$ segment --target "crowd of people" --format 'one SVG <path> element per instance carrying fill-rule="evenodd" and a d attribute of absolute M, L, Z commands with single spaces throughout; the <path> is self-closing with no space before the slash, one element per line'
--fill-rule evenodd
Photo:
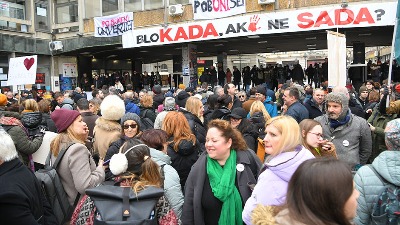
<path fill-rule="evenodd" d="M 106 222 L 115 219 L 108 213 L 118 208 L 103 208 L 93 194 L 102 190 L 122 196 L 146 196 L 150 192 L 157 197 L 150 215 L 142 214 L 143 220 L 155 220 L 157 224 L 211 225 L 216 224 L 252 224 L 256 225 L 279 224 L 353 224 L 360 225 L 375 224 L 378 216 L 376 209 L 383 188 L 390 184 L 398 188 L 400 184 L 400 138 L 400 121 L 397 117 L 400 109 L 400 84 L 388 85 L 368 79 L 356 92 L 350 82 L 346 87 L 327 88 L 326 83 L 309 85 L 307 81 L 283 78 L 275 83 L 263 76 L 252 86 L 253 81 L 241 91 L 235 81 L 235 69 L 232 83 L 222 79 L 213 86 L 186 87 L 182 83 L 175 89 L 164 91 L 158 82 L 141 83 L 140 91 L 134 82 L 122 85 L 119 81 L 93 89 L 89 101 L 84 87 L 69 91 L 53 93 L 50 99 L 34 97 L 30 91 L 24 91 L 25 96 L 16 96 L 11 92 L 0 94 L 0 135 L 3 143 L 0 147 L 0 215 L 6 224 L 56 224 L 50 203 L 35 180 L 34 172 L 45 166 L 31 157 L 40 148 L 47 149 L 51 163 L 55 163 L 60 152 L 66 152 L 58 164 L 57 171 L 69 202 L 75 209 L 68 224 L 94 224 L 99 221 Z M 394 213 L 390 224 L 398 224 L 400 218 Z M 45 139 L 48 133 L 55 134 L 50 141 Z M 243 73 L 253 73 L 249 66 Z M 124 220 L 131 221 L 136 219 L 123 216 Z M 389 95 L 390 103 L 386 108 L 386 100 Z M 121 190 L 129 190 L 128 195 Z"/>

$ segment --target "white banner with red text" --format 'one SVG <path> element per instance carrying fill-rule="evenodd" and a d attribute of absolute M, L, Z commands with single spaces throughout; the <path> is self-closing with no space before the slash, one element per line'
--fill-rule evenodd
<path fill-rule="evenodd" d="M 266 34 L 296 32 L 316 30 L 323 30 L 337 28 L 371 27 L 374 26 L 393 26 L 395 21 L 397 2 L 377 2 L 379 3 L 359 4 L 351 4 L 347 8 L 343 8 L 339 5 L 306 9 L 292 10 L 258 14 L 253 14 L 241 16 L 220 19 L 192 22 L 184 24 L 171 25 L 165 28 L 161 27 L 157 27 L 138 29 L 132 31 L 132 38 L 127 41 L 123 41 L 123 48 L 128 48 L 190 42 L 246 36 Z"/>
<path fill-rule="evenodd" d="M 196 20 L 213 19 L 222 18 L 235 15 L 242 14 L 246 13 L 246 0 L 193 0 L 193 19 Z"/>
<path fill-rule="evenodd" d="M 124 12 L 126 13 L 121 13 L 108 16 L 100 17 L 94 17 L 95 31 L 95 37 L 110 37 L 119 36 L 124 34 L 133 30 L 133 12 Z"/>

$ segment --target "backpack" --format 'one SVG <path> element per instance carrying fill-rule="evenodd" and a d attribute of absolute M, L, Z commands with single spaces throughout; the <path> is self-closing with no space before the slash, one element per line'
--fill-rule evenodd
<path fill-rule="evenodd" d="M 105 225 L 109 224 L 116 225 L 127 225 L 125 224 L 134 225 L 157 225 L 158 223 L 156 213 L 156 205 L 158 201 L 164 194 L 163 188 L 149 186 L 137 193 L 137 195 L 134 193 L 131 187 L 123 187 L 106 185 L 88 189 L 87 188 L 86 193 L 94 203 L 96 210 L 94 218 L 94 225 Z"/>
<path fill-rule="evenodd" d="M 383 189 L 379 194 L 377 199 L 373 205 L 371 216 L 372 220 L 372 224 L 377 225 L 396 225 L 400 224 L 400 187 L 394 185 L 389 182 L 379 175 L 372 165 L 368 165 L 368 166 L 382 182 L 385 185 Z"/>
<path fill-rule="evenodd" d="M 148 109 L 145 109 L 145 111 L 143 115 L 143 116 L 140 117 L 141 127 L 140 126 L 141 131 L 152 129 L 154 129 L 154 125 L 153 121 L 152 121 L 148 118 L 145 117 Z"/>
<path fill-rule="evenodd" d="M 44 168 L 37 171 L 35 175 L 41 187 L 43 193 L 52 208 L 58 224 L 63 224 L 71 218 L 74 208 L 74 206 L 71 206 L 56 169 L 68 148 L 75 143 L 69 143 L 66 148 L 62 149 L 59 153 L 54 165 L 50 166 L 50 158 L 52 153 L 50 152 L 46 160 Z M 80 195 L 79 192 L 73 205 L 76 205 L 79 199 Z"/>

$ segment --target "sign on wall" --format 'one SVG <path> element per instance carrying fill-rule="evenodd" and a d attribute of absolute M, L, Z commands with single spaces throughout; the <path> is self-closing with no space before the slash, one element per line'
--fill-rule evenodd
<path fill-rule="evenodd" d="M 75 63 L 63 63 L 62 66 L 63 76 L 66 77 L 76 77 L 78 76 L 77 71 L 77 64 Z"/>
<path fill-rule="evenodd" d="M 37 63 L 37 55 L 32 55 L 34 56 L 29 56 L 13 58 L 10 58 L 9 65 L 9 71 L 8 76 L 7 85 L 16 85 L 31 84 L 35 84 L 36 77 Z"/>
<path fill-rule="evenodd" d="M 222 18 L 235 15 L 246 13 L 246 0 L 193 0 L 193 12 L 194 20 L 211 19 Z"/>
<path fill-rule="evenodd" d="M 160 45 L 199 41 L 265 34 L 296 32 L 337 28 L 365 27 L 382 26 L 393 26 L 395 19 L 397 2 L 385 2 L 385 4 L 380 3 L 358 4 L 350 5 L 346 8 L 339 7 L 341 5 L 297 10 L 291 10 L 267 13 L 246 15 L 220 19 L 193 22 L 183 24 L 171 25 L 165 28 L 161 27 L 156 27 L 132 30 L 133 38 L 131 41 L 123 41 L 123 47 L 127 48 Z"/>
<path fill-rule="evenodd" d="M 131 32 L 133 29 L 133 12 L 124 12 L 126 13 L 121 13 L 108 16 L 100 17 L 94 17 L 95 31 L 95 37 L 110 37 L 123 35 L 124 33 Z"/>

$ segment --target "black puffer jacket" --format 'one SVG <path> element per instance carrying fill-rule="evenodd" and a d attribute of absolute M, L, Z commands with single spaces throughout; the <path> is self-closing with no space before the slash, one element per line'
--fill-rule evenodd
<path fill-rule="evenodd" d="M 248 119 L 244 118 L 243 118 L 239 125 L 238 124 L 237 128 L 241 133 L 243 136 L 249 149 L 256 151 L 257 149 L 256 141 L 258 136 L 258 132 L 257 129 Z"/>
<path fill-rule="evenodd" d="M 40 131 L 43 127 L 43 129 L 47 130 L 47 127 L 41 125 L 42 121 L 42 114 L 39 112 L 29 112 L 23 114 L 21 120 L 22 123 L 27 130 L 29 137 L 32 138 L 36 135 L 40 134 Z"/>
<path fill-rule="evenodd" d="M 180 111 L 181 112 L 182 112 L 188 121 L 190 128 L 192 132 L 196 137 L 196 138 L 200 145 L 201 150 L 203 151 L 205 150 L 206 132 L 204 125 L 198 117 L 192 113 L 181 108 Z"/>
<path fill-rule="evenodd" d="M 191 141 L 186 140 L 182 140 L 179 144 L 177 149 L 175 152 L 174 147 L 175 143 L 173 142 L 169 143 L 168 146 L 167 152 L 168 156 L 170 156 L 172 162 L 171 165 L 177 171 L 180 178 L 180 182 L 183 191 L 188 176 L 192 166 L 197 161 L 198 157 L 198 145 L 197 145 Z"/>
<path fill-rule="evenodd" d="M 258 136 L 261 138 L 264 138 L 265 134 L 265 126 L 266 122 L 262 113 L 263 112 L 257 112 L 253 114 L 249 120 L 256 128 L 258 132 Z"/>

